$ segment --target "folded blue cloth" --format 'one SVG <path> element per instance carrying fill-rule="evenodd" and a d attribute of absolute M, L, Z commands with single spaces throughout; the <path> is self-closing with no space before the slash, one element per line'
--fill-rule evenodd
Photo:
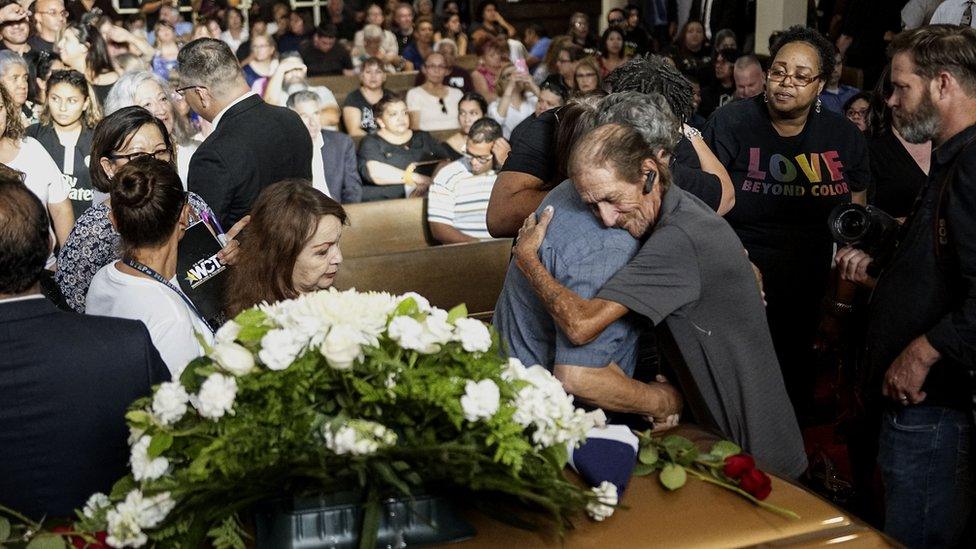
<path fill-rule="evenodd" d="M 585 443 L 570 452 L 569 464 L 590 486 L 597 487 L 604 481 L 608 481 L 616 485 L 619 497 L 625 489 L 635 467 L 639 445 L 639 440 L 626 425 L 609 425 L 605 427 L 597 427 L 590 430 Z"/>

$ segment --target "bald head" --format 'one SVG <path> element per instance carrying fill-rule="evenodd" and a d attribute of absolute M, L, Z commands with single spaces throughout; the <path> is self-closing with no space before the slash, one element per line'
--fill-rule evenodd
<path fill-rule="evenodd" d="M 757 95 L 763 91 L 765 80 L 765 75 L 761 64 L 758 59 L 753 55 L 746 55 L 738 58 L 734 65 L 733 76 L 736 87 L 735 96 L 738 99 L 753 97 Z"/>
<path fill-rule="evenodd" d="M 0 167 L 0 231 L 0 296 L 9 296 L 24 293 L 36 285 L 50 253 L 51 245 L 47 214 L 39 199 L 24 185 L 18 172 L 5 167 Z"/>

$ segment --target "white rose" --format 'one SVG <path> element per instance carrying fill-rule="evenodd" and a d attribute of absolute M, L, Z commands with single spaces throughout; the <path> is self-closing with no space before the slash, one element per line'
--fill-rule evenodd
<path fill-rule="evenodd" d="M 236 340 L 241 330 L 241 325 L 232 320 L 229 320 L 216 331 L 214 338 L 216 343 L 230 343 Z"/>
<path fill-rule="evenodd" d="M 607 417 L 605 413 L 602 409 L 598 408 L 587 414 L 589 419 L 592 423 L 594 427 L 603 428 L 607 426 Z"/>
<path fill-rule="evenodd" d="M 226 341 L 224 342 L 217 342 L 209 356 L 226 371 L 237 376 L 245 375 L 251 372 L 255 369 L 255 363 L 254 358 L 251 352 L 243 346 L 232 341 Z"/>
<path fill-rule="evenodd" d="M 461 342 L 463 349 L 468 352 L 485 352 L 489 350 L 492 342 L 490 333 L 485 324 L 478 320 L 467 318 L 460 318 L 454 321 L 455 327 L 455 332 L 454 339 Z"/>
<path fill-rule="evenodd" d="M 109 499 L 104 493 L 94 493 L 89 498 L 85 504 L 83 510 L 83 514 L 86 518 L 93 519 L 102 511 L 112 505 Z"/>
<path fill-rule="evenodd" d="M 476 421 L 482 418 L 488 418 L 494 415 L 499 408 L 500 394 L 498 386 L 491 379 L 487 379 L 477 382 L 470 380 L 467 381 L 465 387 L 465 394 L 460 400 L 465 416 L 468 421 Z"/>
<path fill-rule="evenodd" d="M 424 329 L 423 325 L 411 317 L 407 316 L 396 316 L 390 323 L 388 330 L 389 337 L 398 343 L 402 348 L 427 354 L 435 352 L 440 349 L 436 344 L 431 342 L 424 334 Z"/>
<path fill-rule="evenodd" d="M 167 459 L 161 456 L 154 458 L 150 458 L 148 453 L 151 437 L 147 436 L 143 436 L 131 447 L 130 462 L 133 478 L 137 481 L 158 479 L 168 471 L 169 467 L 169 463 Z"/>
<path fill-rule="evenodd" d="M 592 489 L 597 499 L 588 503 L 586 509 L 587 512 L 592 519 L 596 521 L 602 521 L 612 515 L 615 509 L 614 507 L 618 502 L 618 494 L 616 485 L 607 481 L 603 481 L 599 486 Z"/>
<path fill-rule="evenodd" d="M 194 404 L 201 416 L 215 420 L 220 418 L 226 413 L 231 412 L 236 397 L 237 387 L 236 379 L 217 373 L 213 373 L 203 383 Z"/>
<path fill-rule="evenodd" d="M 173 382 L 165 382 L 161 384 L 153 395 L 152 412 L 157 421 L 163 425 L 170 425 L 180 420 L 186 412 L 189 396 L 184 387 L 177 381 Z"/>
<path fill-rule="evenodd" d="M 258 355 L 261 361 L 271 370 L 284 370 L 290 366 L 304 347 L 307 341 L 291 330 L 275 329 L 265 334 L 261 341 L 261 350 Z"/>
<path fill-rule="evenodd" d="M 332 327 L 321 346 L 320 351 L 332 368 L 339 370 L 351 369 L 356 360 L 362 358 L 361 344 L 363 339 L 359 331 L 350 326 L 340 324 Z"/>
<path fill-rule="evenodd" d="M 164 492 L 148 497 L 146 497 L 134 490 L 129 496 L 133 495 L 133 492 L 139 494 L 139 510 L 138 519 L 139 523 L 142 528 L 154 528 L 163 522 L 171 511 L 175 508 L 176 502 L 171 497 L 169 492 Z"/>

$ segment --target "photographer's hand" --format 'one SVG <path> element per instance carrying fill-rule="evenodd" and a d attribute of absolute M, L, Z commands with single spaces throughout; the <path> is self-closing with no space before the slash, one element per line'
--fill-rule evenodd
<path fill-rule="evenodd" d="M 876 279 L 867 273 L 868 266 L 873 262 L 873 258 L 861 250 L 850 247 L 844 247 L 839 250 L 834 258 L 837 263 L 837 271 L 840 275 L 841 279 L 861 285 L 872 289 L 876 283 Z"/>
<path fill-rule="evenodd" d="M 904 405 L 921 403 L 928 396 L 920 390 L 931 367 L 942 355 L 928 342 L 927 338 L 923 335 L 912 341 L 895 360 L 886 372 L 882 389 L 884 395 Z"/>

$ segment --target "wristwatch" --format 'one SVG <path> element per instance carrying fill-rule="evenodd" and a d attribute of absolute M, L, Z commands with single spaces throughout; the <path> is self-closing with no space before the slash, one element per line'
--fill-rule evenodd
<path fill-rule="evenodd" d="M 683 129 L 683 133 L 686 138 L 692 140 L 698 138 L 702 138 L 702 133 L 697 129 L 689 125 L 685 124 Z"/>

